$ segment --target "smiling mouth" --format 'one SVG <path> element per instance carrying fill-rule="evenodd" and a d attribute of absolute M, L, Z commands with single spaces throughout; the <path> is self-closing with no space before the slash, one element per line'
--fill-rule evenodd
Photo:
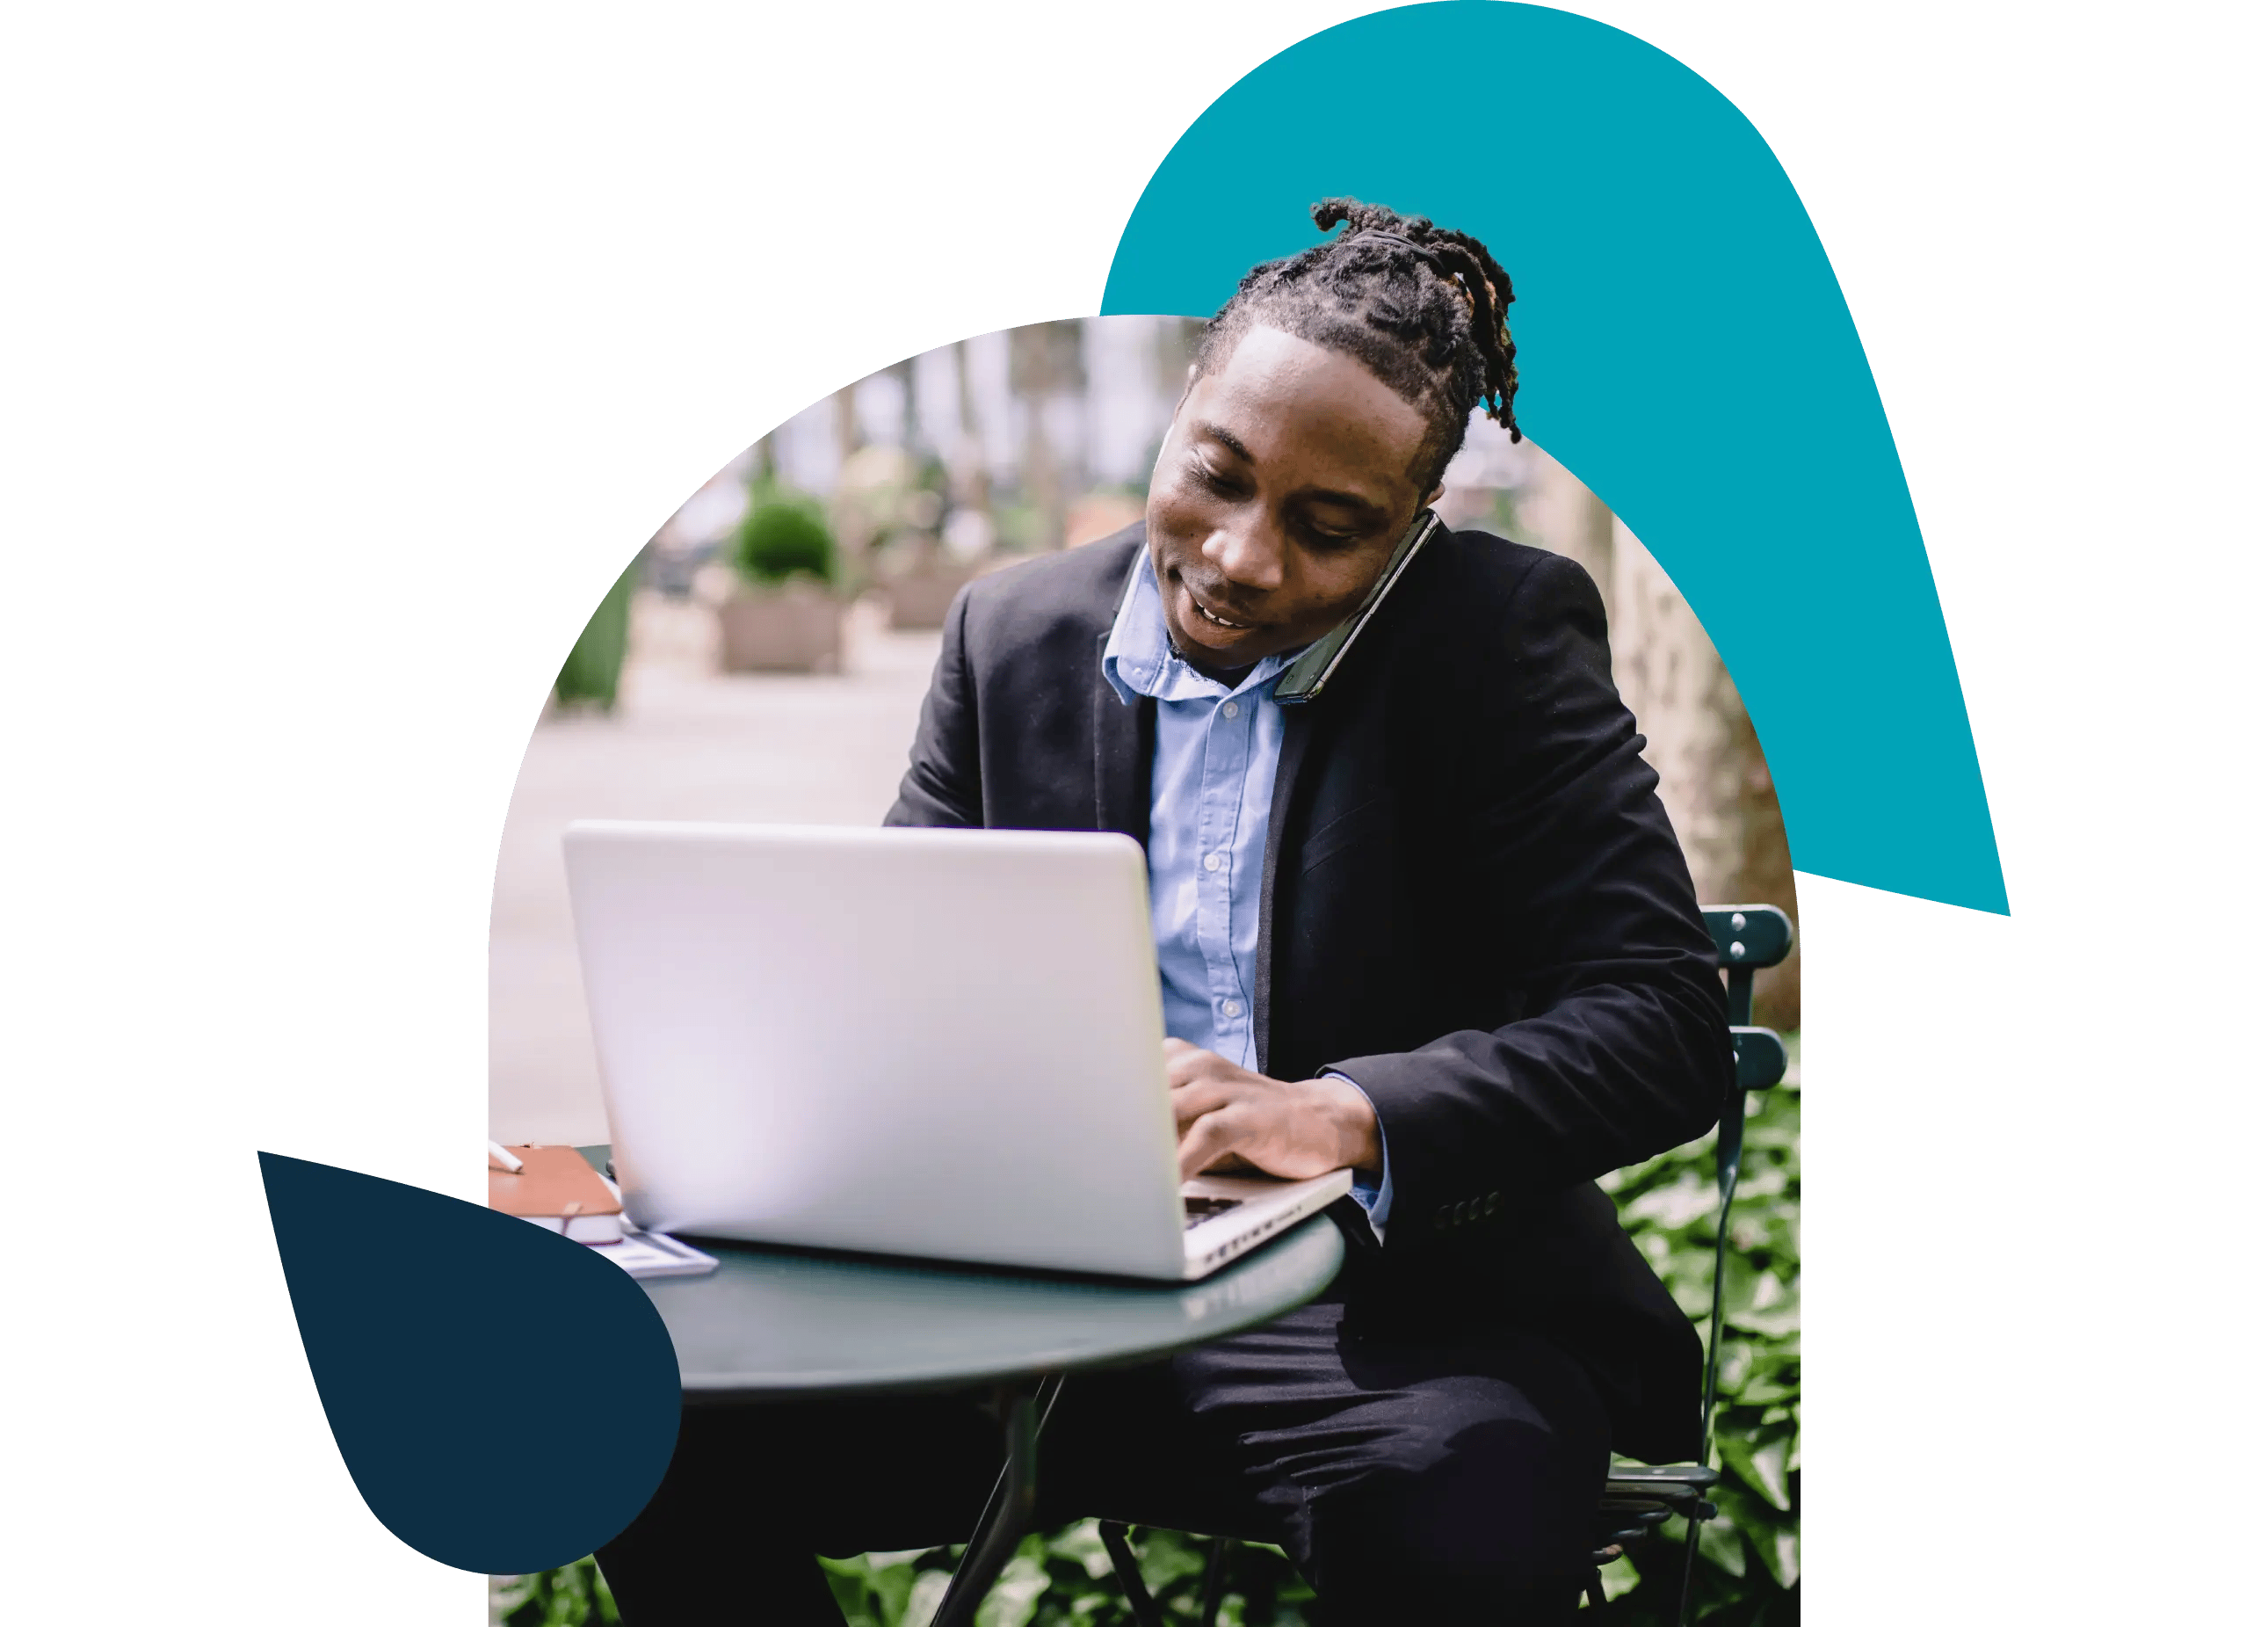
<path fill-rule="evenodd" d="M 1189 591 L 1189 599 L 1198 616 L 1205 622 L 1226 631 L 1240 632 L 1254 630 L 1257 624 L 1235 620 L 1213 612 L 1200 601 L 1193 591 L 1188 590 L 1184 583 L 1185 591 Z"/>

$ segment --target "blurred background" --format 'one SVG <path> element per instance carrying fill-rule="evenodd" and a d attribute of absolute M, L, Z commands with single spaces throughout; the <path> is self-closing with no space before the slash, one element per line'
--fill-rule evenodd
<path fill-rule="evenodd" d="M 1042 551 L 1082 545 L 1139 518 L 1152 466 L 1182 388 L 1199 323 L 1177 317 L 1117 316 L 1055 322 L 976 336 L 901 362 L 814 403 L 733 460 L 659 525 L 571 652 L 523 763 L 501 845 L 493 906 L 490 972 L 490 1127 L 503 1140 L 588 1143 L 606 1139 L 559 854 L 559 834 L 575 817 L 877 824 L 894 799 L 951 595 L 969 577 Z M 1616 671 L 1705 902 L 1771 902 L 1794 912 L 1793 882 L 1772 781 L 1739 696 L 1707 636 L 1643 544 L 1546 451 L 1476 416 L 1439 507 L 1445 519 L 1572 556 L 1593 575 L 1608 605 Z M 1793 961 L 1760 985 L 1757 1022 L 1786 1030 L 1799 1024 L 1798 968 Z"/>
<path fill-rule="evenodd" d="M 1045 551 L 1085 545 L 1141 517 L 1150 470 L 1183 384 L 1197 322 L 1124 315 L 1051 322 L 975 337 L 902 362 L 814 403 L 720 469 L 639 548 L 563 663 L 519 775 L 497 860 L 490 958 L 490 1133 L 508 1143 L 608 1141 L 559 851 L 568 821 L 584 817 L 877 825 L 894 800 L 953 594 L 971 577 Z M 1641 542 L 1546 451 L 1478 417 L 1446 477 L 1443 518 L 1573 557 L 1598 584 L 1608 610 L 1615 669 L 1704 902 L 1796 904 L 1778 805 L 1753 728 L 1712 642 Z M 1800 1064 L 1781 1088 L 1750 1096 L 1746 1171 L 1730 1217 L 1725 1368 L 1712 1457 L 1727 1476 L 1713 1493 L 1722 1515 L 1701 1527 L 1691 1622 L 1793 1627 L 1800 1611 Z M 1716 1196 L 1713 1134 L 1605 1180 L 1625 1227 L 1688 1314 L 1702 1320 L 1711 1300 Z M 1027 1538 L 985 1610 L 1005 1627 L 1129 1623 L 1092 1521 Z M 829 1585 L 856 1627 L 919 1627 L 936 1606 L 953 1555 L 942 1549 L 828 1562 Z M 490 1619 L 504 1627 L 566 1627 L 615 1620 L 602 1578 L 587 1560 L 552 1573 L 496 1580 Z M 1683 1525 L 1605 1572 L 1608 1622 L 1671 1627 Z M 1299 1627 L 1314 1599 L 1278 1550 L 1240 1548 L 1223 1620 Z M 1137 1532 L 1142 1566 L 1174 1622 L 1196 1620 L 1201 1558 L 1192 1540 L 1174 1532 Z M 1759 978 L 1756 1022 L 1788 1032 L 1800 1024 L 1794 959 Z"/>

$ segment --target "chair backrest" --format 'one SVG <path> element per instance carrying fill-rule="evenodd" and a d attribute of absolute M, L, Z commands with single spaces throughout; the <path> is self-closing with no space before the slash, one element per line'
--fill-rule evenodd
<path fill-rule="evenodd" d="M 1786 913 L 1769 905 L 1706 906 L 1702 913 L 1715 943 L 1719 964 L 1727 977 L 1728 1020 L 1736 1026 L 1749 1024 L 1752 1012 L 1754 972 L 1784 962 L 1793 945 L 1793 928 Z"/>
<path fill-rule="evenodd" d="M 1785 1076 L 1786 1049 L 1780 1036 L 1773 1031 L 1751 1025 L 1754 978 L 1756 971 L 1783 963 L 1793 948 L 1794 928 L 1786 913 L 1771 905 L 1705 906 L 1702 915 L 1716 945 L 1719 967 L 1727 980 L 1727 1010 L 1736 1060 L 1736 1090 L 1726 1106 L 1726 1117 L 1736 1124 L 1745 1111 L 1745 1091 L 1773 1086 Z"/>
<path fill-rule="evenodd" d="M 1726 1244 L 1730 1207 L 1738 1181 L 1748 1092 L 1778 1084 L 1786 1075 L 1786 1054 L 1782 1038 L 1772 1030 L 1751 1025 L 1755 972 L 1784 961 L 1793 945 L 1793 925 L 1785 913 L 1770 904 L 1705 906 L 1702 913 L 1717 947 L 1719 963 L 1727 978 L 1727 1016 L 1735 1055 L 1735 1083 L 1720 1115 L 1716 1155 L 1719 1202 L 1703 1408 L 1703 1460 L 1707 1462 L 1713 1443 L 1710 1435 L 1715 1401 L 1724 1305 Z"/>

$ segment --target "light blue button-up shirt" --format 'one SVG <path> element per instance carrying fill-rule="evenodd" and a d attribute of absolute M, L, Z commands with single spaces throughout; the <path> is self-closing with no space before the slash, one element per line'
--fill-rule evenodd
<path fill-rule="evenodd" d="M 1284 732 L 1284 714 L 1269 691 L 1297 651 L 1268 657 L 1229 687 L 1199 672 L 1172 651 L 1154 573 L 1145 553 L 1138 556 L 1101 658 L 1103 674 L 1125 705 L 1151 695 L 1157 702 L 1148 858 L 1151 904 L 1167 1034 L 1252 1069 L 1257 1065 L 1253 1014 L 1260 906 L 1267 831 Z M 1392 1195 L 1389 1163 L 1374 1188 L 1359 1174 L 1355 1191 L 1381 1239 Z"/>

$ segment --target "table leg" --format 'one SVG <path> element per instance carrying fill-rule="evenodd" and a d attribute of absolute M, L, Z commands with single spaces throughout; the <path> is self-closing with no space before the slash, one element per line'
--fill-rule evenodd
<path fill-rule="evenodd" d="M 1032 1523 L 1035 1498 L 1038 1431 L 1063 1382 L 1059 1376 L 1042 1379 L 1035 1386 L 1020 1386 L 1003 1394 L 1005 1465 L 932 1622 L 931 1627 L 970 1627 L 982 1603 Z"/>

